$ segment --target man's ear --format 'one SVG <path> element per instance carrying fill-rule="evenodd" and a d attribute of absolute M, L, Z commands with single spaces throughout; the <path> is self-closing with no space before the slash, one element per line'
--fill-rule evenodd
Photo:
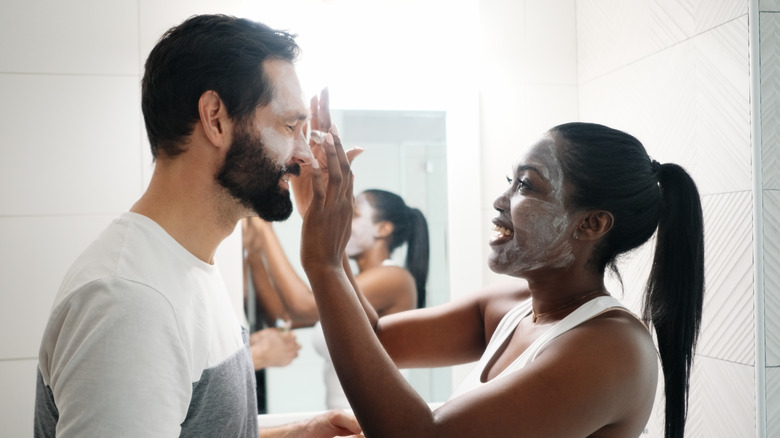
<path fill-rule="evenodd" d="M 391 235 L 394 229 L 394 225 L 389 221 L 383 221 L 375 225 L 377 225 L 375 234 L 374 238 L 385 238 Z"/>
<path fill-rule="evenodd" d="M 614 223 L 614 217 L 610 212 L 602 210 L 591 210 L 586 213 L 580 224 L 574 232 L 572 237 L 577 240 L 596 240 L 607 234 L 611 229 Z"/>
<path fill-rule="evenodd" d="M 215 91 L 210 90 L 203 93 L 198 102 L 198 106 L 200 121 L 205 135 L 216 147 L 224 147 L 229 145 L 231 140 L 231 121 L 228 115 L 224 103 Z"/>

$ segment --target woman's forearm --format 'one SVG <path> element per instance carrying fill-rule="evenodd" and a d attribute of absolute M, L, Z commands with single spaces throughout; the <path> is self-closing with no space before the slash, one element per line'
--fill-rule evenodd
<path fill-rule="evenodd" d="M 352 282 L 344 270 L 331 267 L 310 267 L 306 268 L 320 312 L 321 321 L 329 352 L 343 388 L 357 417 L 368 436 L 424 436 L 433 424 L 433 415 L 425 402 L 403 377 L 374 334 L 374 322 L 367 313 L 359 294 L 355 293 Z M 377 399 L 377 394 L 383 395 Z"/>

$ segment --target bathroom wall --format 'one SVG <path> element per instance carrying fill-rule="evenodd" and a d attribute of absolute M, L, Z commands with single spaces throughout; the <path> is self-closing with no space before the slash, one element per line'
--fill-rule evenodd
<path fill-rule="evenodd" d="M 755 123 L 760 123 L 751 102 L 751 53 L 759 55 L 750 44 L 750 34 L 756 25 L 749 18 L 749 1 L 741 0 L 686 2 L 659 0 L 626 1 L 616 0 L 578 0 L 577 5 L 578 78 L 580 119 L 608 124 L 630 132 L 644 142 L 651 156 L 661 162 L 675 162 L 689 169 L 702 194 L 705 218 L 706 292 L 702 328 L 691 383 L 688 437 L 743 437 L 762 436 L 764 395 L 756 380 L 767 364 L 758 359 L 762 348 L 757 324 L 761 321 L 755 306 L 763 291 L 762 278 L 757 275 L 756 241 L 761 212 L 755 213 L 755 196 L 762 196 L 755 186 L 762 163 L 756 160 Z M 626 300 L 637 308 L 649 267 L 650 248 L 645 246 L 623 264 Z M 663 436 L 663 409 L 658 396 L 655 411 L 646 432 L 647 436 Z M 764 243 L 777 239 L 777 228 L 765 227 Z M 763 177 L 766 182 L 774 180 L 765 160 Z M 762 103 L 777 101 L 762 89 L 760 93 Z M 780 431 L 775 423 L 765 436 L 778 436 Z M 777 246 L 765 245 L 766 255 L 771 251 L 777 259 Z M 765 202 L 770 204 L 773 191 L 763 190 Z M 772 338 L 767 336 L 768 360 Z"/>
<path fill-rule="evenodd" d="M 757 175 L 755 189 L 757 193 L 756 200 L 762 202 L 756 210 L 757 221 L 764 220 L 759 225 L 756 253 L 761 262 L 762 282 L 757 285 L 757 293 L 763 293 L 763 324 L 757 324 L 759 338 L 766 347 L 766 352 L 757 364 L 757 372 L 761 371 L 760 367 L 765 366 L 764 382 L 760 380 L 757 389 L 761 397 L 765 398 L 765 408 L 761 415 L 765 420 L 766 436 L 780 436 L 780 156 L 780 42 L 780 0 L 769 1 L 761 0 L 759 4 L 759 91 L 760 127 L 759 150 L 754 155 L 762 164 L 756 169 Z"/>

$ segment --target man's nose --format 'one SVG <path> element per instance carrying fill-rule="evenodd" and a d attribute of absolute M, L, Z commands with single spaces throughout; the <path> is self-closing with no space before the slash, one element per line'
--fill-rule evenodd
<path fill-rule="evenodd" d="M 292 159 L 296 163 L 300 165 L 307 165 L 311 163 L 313 159 L 313 155 L 308 142 L 305 136 L 302 132 L 296 139 L 295 141 Z"/>

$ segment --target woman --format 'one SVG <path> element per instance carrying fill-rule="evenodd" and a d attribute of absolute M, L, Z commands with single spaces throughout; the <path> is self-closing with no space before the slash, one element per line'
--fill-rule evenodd
<path fill-rule="evenodd" d="M 407 206 L 400 196 L 384 190 L 369 189 L 356 196 L 351 228 L 351 236 L 346 249 L 347 256 L 355 261 L 358 271 L 355 277 L 357 284 L 377 314 L 381 316 L 425 306 L 426 286 L 428 270 L 429 248 L 427 223 L 421 211 Z M 330 409 L 346 409 L 350 407 L 331 364 L 324 338 L 318 324 L 319 316 L 314 298 L 308 286 L 297 274 L 287 258 L 271 225 L 258 218 L 249 218 L 244 231 L 248 245 L 248 259 L 260 306 L 269 319 L 290 320 L 294 327 L 315 326 L 312 336 L 313 347 L 324 359 L 323 375 L 326 388 L 326 406 Z M 391 256 L 402 244 L 407 244 L 405 264 L 402 268 L 391 260 Z"/>
<path fill-rule="evenodd" d="M 646 289 L 643 320 L 654 328 L 664 375 L 667 437 L 682 437 L 685 423 L 689 375 L 700 324 L 703 293 L 703 230 L 700 200 L 694 182 L 681 166 L 652 161 L 639 141 L 628 134 L 597 124 L 571 123 L 553 128 L 516 161 L 509 188 L 493 203 L 497 212 L 489 262 L 491 270 L 525 280 L 515 285 L 490 288 L 471 297 L 437 307 L 404 312 L 378 319 L 351 277 L 344 254 L 350 223 L 352 176 L 337 133 L 326 136 L 327 183 L 317 161 L 310 173 L 313 195 L 303 223 L 302 264 L 311 283 L 331 357 L 359 422 L 367 437 L 504 436 L 627 437 L 640 435 L 650 415 L 656 388 L 657 358 L 652 336 L 640 320 L 609 295 L 604 283 L 605 270 L 614 269 L 617 257 L 643 244 L 656 232 L 654 261 Z M 449 400 L 433 412 L 395 370 L 399 367 L 446 366 L 479 360 L 475 370 Z M 356 314 L 362 307 L 367 317 L 342 317 Z"/>

